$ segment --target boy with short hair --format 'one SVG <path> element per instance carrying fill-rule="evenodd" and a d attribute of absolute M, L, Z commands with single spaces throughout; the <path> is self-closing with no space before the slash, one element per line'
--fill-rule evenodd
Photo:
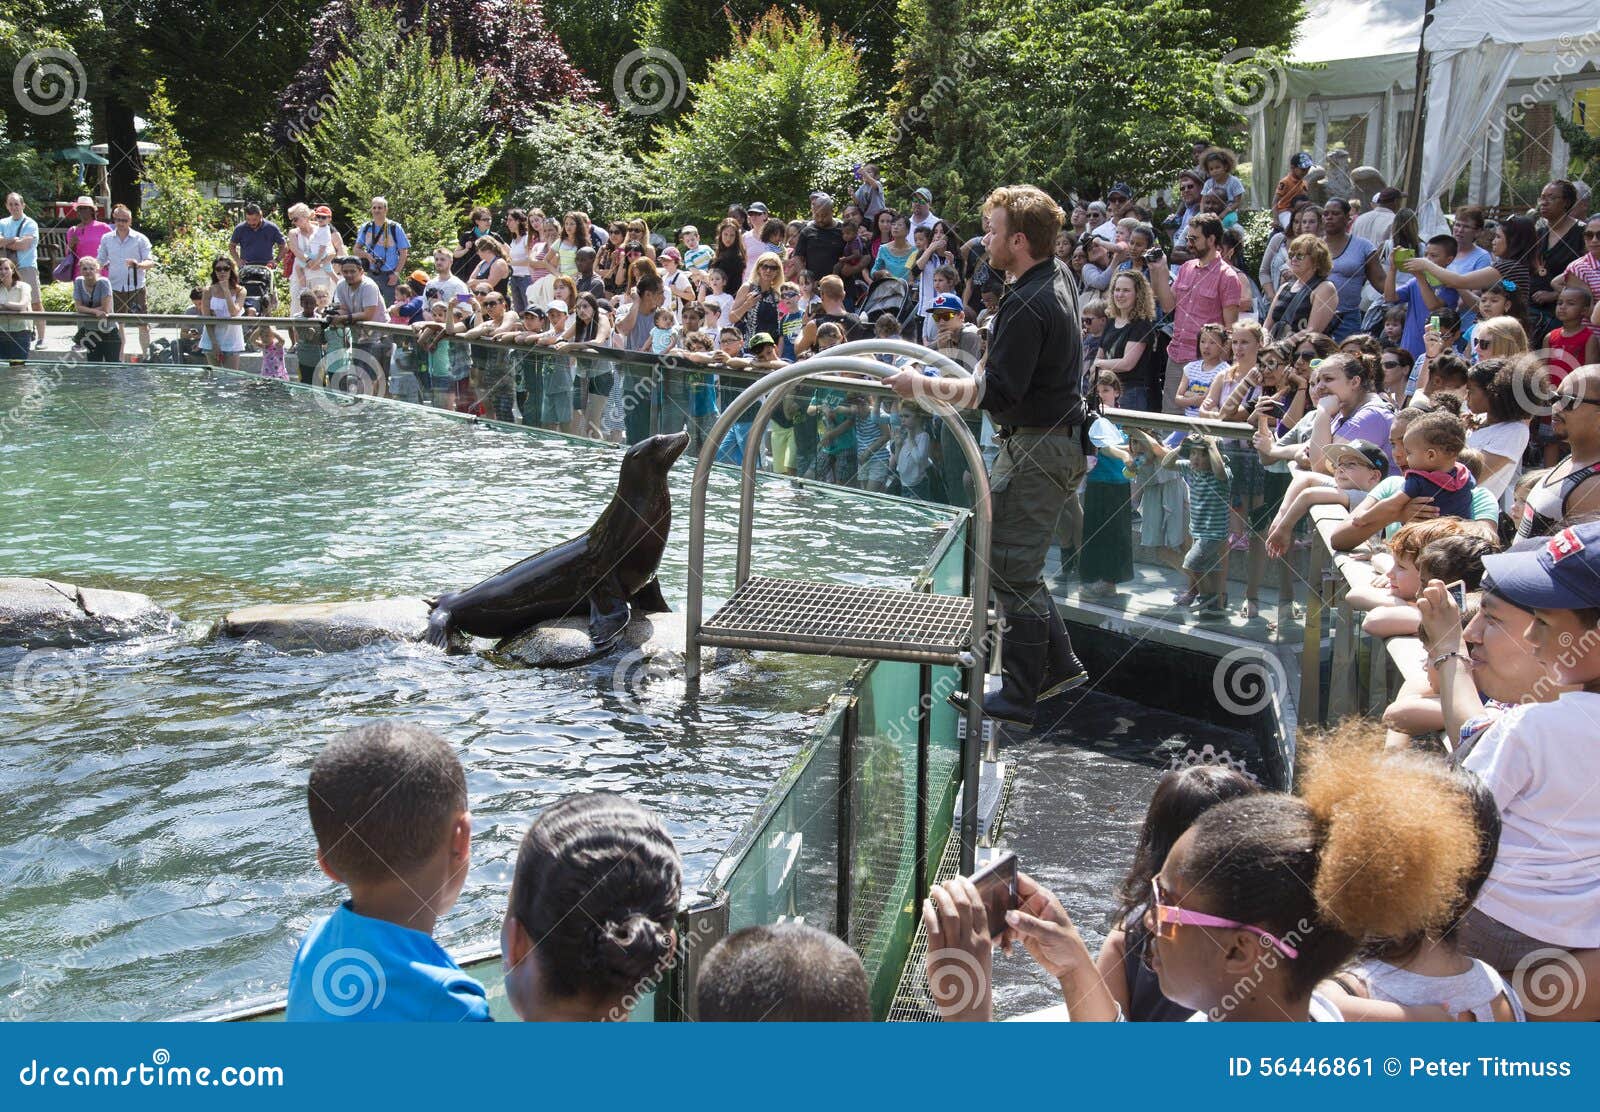
<path fill-rule="evenodd" d="M 312 765 L 307 794 L 310 820 L 318 842 L 317 862 L 327 876 L 350 888 L 350 899 L 311 929 L 303 941 L 291 969 L 286 1017 L 289 1021 L 486 1021 L 490 1018 L 484 987 L 463 972 L 432 936 L 438 919 L 455 904 L 470 868 L 471 826 L 464 771 L 453 749 L 439 736 L 423 728 L 395 722 L 381 722 L 353 729 L 328 744 Z M 361 985 L 360 993 L 352 1000 L 351 984 Z"/>
<path fill-rule="evenodd" d="M 697 984 L 698 1019 L 703 1022 L 798 1022 L 821 1021 L 868 1022 L 872 1021 L 869 984 L 860 959 L 846 943 L 816 928 L 796 921 L 769 926 L 748 927 L 722 939 L 707 954 Z"/>
<path fill-rule="evenodd" d="M 1232 473 L 1215 438 L 1193 433 L 1168 450 L 1142 429 L 1134 429 L 1147 443 L 1148 448 L 1163 468 L 1178 470 L 1186 482 L 1189 494 L 1189 530 L 1193 543 L 1182 564 L 1189 582 L 1188 589 L 1173 599 L 1175 607 L 1195 606 L 1197 618 L 1207 619 L 1227 616 L 1224 596 L 1223 559 L 1227 550 Z"/>
<path fill-rule="evenodd" d="M 705 271 L 709 269 L 714 254 L 711 248 L 702 244 L 698 230 L 694 225 L 685 225 L 680 232 L 680 241 L 682 245 L 682 260 L 684 268 L 691 271 Z"/>
<path fill-rule="evenodd" d="M 1503 970 L 1513 969 L 1537 949 L 1558 948 L 1570 951 L 1600 947 L 1600 809 L 1593 806 L 1593 786 L 1600 781 L 1600 752 L 1594 724 L 1600 717 L 1600 522 L 1571 525 L 1529 547 L 1484 558 L 1484 589 L 1533 614 L 1524 634 L 1553 690 L 1567 689 L 1552 701 L 1531 701 L 1512 708 L 1453 758 L 1483 779 L 1498 803 L 1503 829 L 1493 870 L 1461 928 L 1465 952 Z M 1429 647 L 1436 666 L 1471 667 L 1460 647 Z M 1436 599 L 1444 584 L 1434 581 L 1427 590 Z M 1529 699 L 1548 699 L 1549 692 L 1529 691 Z"/>

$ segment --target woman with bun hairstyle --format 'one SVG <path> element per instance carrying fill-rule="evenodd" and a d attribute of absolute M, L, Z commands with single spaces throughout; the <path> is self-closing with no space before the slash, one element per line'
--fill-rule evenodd
<path fill-rule="evenodd" d="M 1383 447 L 1392 467 L 1393 462 L 1389 442 L 1394 410 L 1379 388 L 1381 381 L 1380 360 L 1372 354 L 1342 352 L 1321 360 L 1312 370 L 1314 381 L 1320 383 L 1322 396 L 1317 402 L 1316 415 L 1309 440 L 1307 457 L 1310 467 L 1329 476 L 1332 472 L 1326 450 L 1330 443 L 1364 440 Z"/>
<path fill-rule="evenodd" d="M 669 835 L 655 815 L 616 794 L 598 793 L 570 796 L 544 810 L 530 826 L 519 851 L 501 937 L 507 998 L 524 1021 L 626 1021 L 630 999 L 645 981 L 659 974 L 675 951 L 675 922 L 681 886 L 681 860 Z"/>
<path fill-rule="evenodd" d="M 1342 1021 L 1343 1016 L 1316 987 L 1353 958 L 1363 937 L 1403 938 L 1444 927 L 1480 854 L 1477 827 L 1465 796 L 1426 767 L 1384 760 L 1381 750 L 1328 744 L 1304 757 L 1300 796 L 1265 792 L 1236 797 L 1207 808 L 1174 842 L 1152 882 L 1142 925 L 1151 936 L 1147 958 L 1166 1000 L 1193 1012 L 1189 1021 Z M 1093 963 L 1075 926 L 1057 899 L 1028 876 L 1018 874 L 1019 909 L 1006 913 L 1007 928 L 999 940 L 990 939 L 983 902 L 969 879 L 962 876 L 934 887 L 924 910 L 930 946 L 929 986 L 937 1005 L 952 996 L 945 1020 L 987 1020 L 993 1015 L 988 993 L 958 995 L 962 981 L 946 965 L 978 966 L 986 985 L 992 946 L 1021 942 L 1046 973 L 1059 980 L 1070 1014 L 1077 1020 L 1120 1019 L 1125 1014 L 1111 987 L 1119 978 Z"/>

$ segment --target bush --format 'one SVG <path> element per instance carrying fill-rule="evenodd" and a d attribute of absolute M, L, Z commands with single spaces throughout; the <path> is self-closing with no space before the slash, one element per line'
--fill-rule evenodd
<path fill-rule="evenodd" d="M 147 273 L 146 296 L 148 311 L 152 313 L 169 314 L 180 314 L 190 308 L 189 291 L 196 283 L 177 275 L 158 268 Z"/>
<path fill-rule="evenodd" d="M 41 299 L 43 310 L 49 312 L 72 312 L 74 309 L 71 283 L 54 282 L 46 284 L 42 284 Z"/>
<path fill-rule="evenodd" d="M 188 308 L 187 291 L 191 285 L 205 285 L 212 265 L 217 256 L 227 256 L 232 228 L 197 226 L 184 229 L 153 249 L 153 254 L 159 265 L 156 272 L 163 273 L 184 286 L 183 308 Z"/>
<path fill-rule="evenodd" d="M 514 139 L 504 154 L 503 167 L 515 184 L 506 207 L 538 208 L 557 214 L 577 208 L 594 217 L 612 219 L 637 207 L 645 182 L 645 168 L 627 152 L 634 147 L 615 116 L 594 105 L 575 102 L 553 105 Z"/>

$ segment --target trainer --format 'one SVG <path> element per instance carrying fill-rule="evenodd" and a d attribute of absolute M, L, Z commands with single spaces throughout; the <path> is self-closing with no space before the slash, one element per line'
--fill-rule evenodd
<path fill-rule="evenodd" d="M 985 240 L 991 266 L 1008 278 L 994 319 L 987 357 L 972 380 L 942 381 L 938 396 L 959 408 L 978 408 L 989 412 L 1002 446 L 990 473 L 992 517 L 991 570 L 993 589 L 1004 615 L 1003 687 L 985 698 L 984 711 L 990 717 L 1024 727 L 1034 724 L 1035 703 L 1082 685 L 1088 678 L 1042 578 L 1044 561 L 1065 502 L 1073 499 L 1086 471 L 1084 424 L 1088 417 L 1080 391 L 1081 335 L 1076 290 L 1066 265 L 1054 257 L 1054 244 L 1065 219 L 1062 209 L 1041 189 L 1028 185 L 997 188 L 984 204 L 989 230 Z M 915 371 L 900 371 L 885 380 L 902 398 L 927 391 L 927 379 Z M 950 700 L 964 711 L 966 694 L 958 691 Z"/>

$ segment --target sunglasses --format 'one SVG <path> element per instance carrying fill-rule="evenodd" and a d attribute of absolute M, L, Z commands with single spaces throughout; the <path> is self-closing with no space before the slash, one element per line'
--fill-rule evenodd
<path fill-rule="evenodd" d="M 482 300 L 482 304 L 487 307 L 491 307 L 504 304 L 503 298 L 488 298 Z"/>
<path fill-rule="evenodd" d="M 323 222 L 331 221 L 331 216 L 327 215 L 317 215 L 315 219 L 318 221 Z"/>
<path fill-rule="evenodd" d="M 941 311 L 932 313 L 931 315 L 935 321 L 946 321 L 955 319 L 958 314 L 951 311 Z M 1088 326 L 1089 322 L 1085 319 L 1084 326 Z"/>
<path fill-rule="evenodd" d="M 1315 360 L 1318 356 L 1318 352 L 1314 350 L 1297 350 L 1294 354 L 1295 362 Z"/>
<path fill-rule="evenodd" d="M 1587 240 L 1593 240 L 1600 239 L 1600 230 L 1595 230 L 1591 231 L 1586 229 L 1583 234 L 1584 238 Z"/>
<path fill-rule="evenodd" d="M 1299 261 L 1308 258 L 1307 254 L 1303 252 L 1291 252 L 1288 256 L 1289 261 Z"/>
<path fill-rule="evenodd" d="M 1490 347 L 1491 341 L 1487 338 L 1474 336 L 1473 341 L 1473 346 L 1477 348 L 1486 348 Z"/>
<path fill-rule="evenodd" d="M 1169 942 L 1175 940 L 1178 926 L 1183 925 L 1247 930 L 1292 960 L 1298 956 L 1298 950 L 1263 929 L 1241 922 L 1185 909 L 1164 901 L 1158 879 L 1151 877 L 1153 925 L 1152 933 L 1157 940 Z"/>
<path fill-rule="evenodd" d="M 1551 406 L 1554 411 L 1562 411 L 1573 409 L 1582 404 L 1588 404 L 1600 406 L 1600 399 L 1583 398 L 1576 395 L 1557 391 L 1551 401 Z"/>
<path fill-rule="evenodd" d="M 1382 360 L 1381 367 L 1386 370 L 1393 370 L 1402 368 L 1402 363 L 1397 360 Z"/>

